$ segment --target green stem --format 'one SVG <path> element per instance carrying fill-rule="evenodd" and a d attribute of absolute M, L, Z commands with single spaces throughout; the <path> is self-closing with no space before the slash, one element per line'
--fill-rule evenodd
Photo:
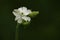
<path fill-rule="evenodd" d="M 21 25 L 17 23 L 16 30 L 15 36 L 15 40 L 19 40 L 19 25 Z"/>

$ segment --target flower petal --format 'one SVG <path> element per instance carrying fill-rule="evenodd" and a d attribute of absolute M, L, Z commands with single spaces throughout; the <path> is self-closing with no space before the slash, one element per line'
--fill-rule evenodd
<path fill-rule="evenodd" d="M 17 17 L 16 15 L 15 20 L 16 21 L 21 17 Z"/>
<path fill-rule="evenodd" d="M 14 9 L 13 13 L 16 17 L 17 16 L 19 15 L 19 11 L 16 9 Z"/>
<path fill-rule="evenodd" d="M 26 10 L 30 13 L 33 11 L 30 10 Z"/>
<path fill-rule="evenodd" d="M 21 12 L 19 13 L 22 13 L 28 9 L 25 7 L 21 7 L 17 9 Z"/>
<path fill-rule="evenodd" d="M 23 12 L 23 15 L 29 15 L 31 12 L 31 10 L 27 10 Z"/>
<path fill-rule="evenodd" d="M 26 7 L 22 7 L 23 11 L 27 10 L 27 8 Z"/>
<path fill-rule="evenodd" d="M 20 11 L 18 12 L 23 13 L 23 8 L 22 7 L 17 9 Z"/>
<path fill-rule="evenodd" d="M 30 23 L 31 18 L 29 17 L 23 16 L 22 19 L 26 21 L 29 21 Z"/>
<path fill-rule="evenodd" d="M 22 23 L 22 19 L 21 18 L 17 20 L 18 23 Z"/>

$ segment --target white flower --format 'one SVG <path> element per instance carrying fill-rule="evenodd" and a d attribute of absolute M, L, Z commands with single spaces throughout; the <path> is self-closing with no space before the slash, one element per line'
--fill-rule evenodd
<path fill-rule="evenodd" d="M 26 15 L 29 15 L 31 12 L 31 10 L 27 10 L 27 8 L 25 7 L 20 7 L 22 8 L 14 9 L 13 14 L 16 16 L 15 21 L 19 22 L 17 23 L 22 23 L 23 20 L 26 21 L 30 22 L 31 20 L 31 18 Z"/>

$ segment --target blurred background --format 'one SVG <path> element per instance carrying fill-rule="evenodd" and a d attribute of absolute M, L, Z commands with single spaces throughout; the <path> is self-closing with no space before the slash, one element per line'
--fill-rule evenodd
<path fill-rule="evenodd" d="M 59 40 L 60 39 L 59 35 L 60 37 L 59 33 L 60 35 L 60 2 L 57 0 L 58 1 L 54 0 L 47 1 L 49 0 L 0 0 L 0 40 L 14 40 L 15 38 L 14 39 L 15 35 L 15 31 L 16 23 L 14 19 L 15 19 L 15 17 L 12 13 L 13 10 L 23 6 L 27 7 L 28 9 L 35 10 L 39 11 L 39 15 L 37 15 L 34 19 L 33 17 L 30 25 L 27 25 L 29 26 L 25 29 L 23 29 L 23 40 Z"/>

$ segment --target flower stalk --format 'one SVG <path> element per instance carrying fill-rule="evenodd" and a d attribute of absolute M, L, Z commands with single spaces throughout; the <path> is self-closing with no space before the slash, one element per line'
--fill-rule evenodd
<path fill-rule="evenodd" d="M 19 40 L 19 25 L 21 24 L 17 23 L 15 35 L 15 40 Z"/>

